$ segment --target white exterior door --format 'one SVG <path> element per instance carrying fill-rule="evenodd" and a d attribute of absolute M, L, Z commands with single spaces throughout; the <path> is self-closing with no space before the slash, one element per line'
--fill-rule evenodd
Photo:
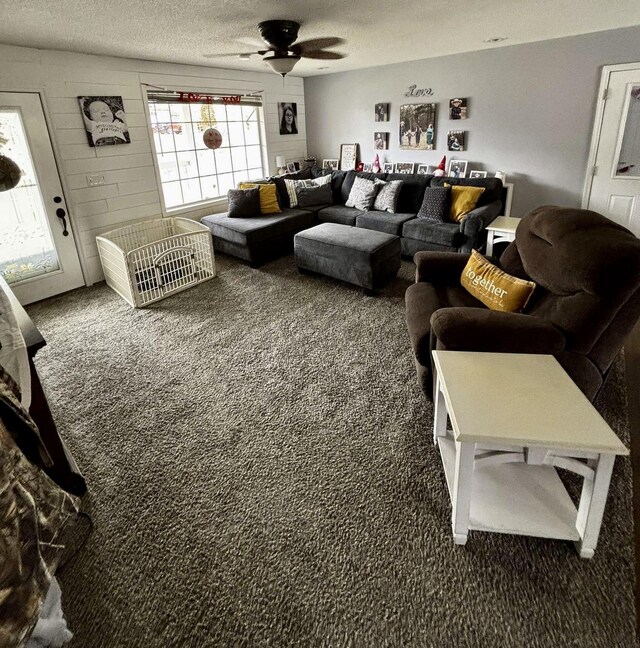
<path fill-rule="evenodd" d="M 583 206 L 600 213 L 631 230 L 636 236 L 640 236 L 640 63 L 604 68 L 601 92 L 594 130 L 589 172 L 586 185 Z"/>
<path fill-rule="evenodd" d="M 11 286 L 15 294 L 23 305 L 85 285 L 84 281 L 39 94 L 35 93 L 0 93 L 0 153 L 17 163 L 22 173 L 18 185 L 12 189 L 0 192 L 0 272 Z"/>

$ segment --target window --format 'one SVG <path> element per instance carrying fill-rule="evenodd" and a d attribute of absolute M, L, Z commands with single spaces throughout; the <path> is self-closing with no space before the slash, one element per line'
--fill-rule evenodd
<path fill-rule="evenodd" d="M 224 196 L 241 181 L 263 177 L 265 173 L 263 167 L 260 117 L 261 99 L 257 97 L 242 97 L 240 103 L 225 104 L 221 96 L 199 95 L 200 103 L 181 101 L 181 92 L 148 92 L 148 99 L 154 143 L 165 205 L 168 210 L 204 202 Z M 214 150 L 207 148 L 203 141 L 203 132 L 209 128 L 215 128 L 222 134 L 222 146 Z"/>

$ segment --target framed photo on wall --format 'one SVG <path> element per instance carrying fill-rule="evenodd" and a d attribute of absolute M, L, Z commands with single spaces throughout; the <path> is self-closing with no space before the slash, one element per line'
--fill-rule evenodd
<path fill-rule="evenodd" d="M 449 118 L 452 120 L 459 120 L 467 118 L 467 98 L 452 98 L 449 103 Z"/>
<path fill-rule="evenodd" d="M 449 151 L 465 151 L 465 145 L 466 131 L 458 130 L 452 130 L 448 131 L 447 138 L 447 147 Z"/>
<path fill-rule="evenodd" d="M 87 134 L 89 146 L 94 147 L 131 143 L 123 104 L 122 96 L 82 96 L 78 98 Z"/>
<path fill-rule="evenodd" d="M 352 144 L 342 144 L 340 151 L 340 170 L 355 170 L 357 162 L 358 152 L 358 143 Z"/>
<path fill-rule="evenodd" d="M 389 103 L 379 103 L 375 105 L 375 122 L 384 122 L 389 121 Z"/>
<path fill-rule="evenodd" d="M 376 132 L 374 135 L 374 150 L 387 150 L 389 147 L 389 132 Z"/>
<path fill-rule="evenodd" d="M 450 160 L 447 173 L 448 177 L 461 178 L 467 177 L 466 176 L 468 161 L 460 160 Z"/>
<path fill-rule="evenodd" d="M 430 103 L 428 104 L 404 104 L 400 108 L 399 145 L 401 149 L 410 150 L 433 150 L 435 146 L 436 112 L 436 103 Z"/>
<path fill-rule="evenodd" d="M 279 135 L 298 134 L 297 121 L 297 103 L 282 102 L 278 102 L 278 109 L 280 126 Z"/>

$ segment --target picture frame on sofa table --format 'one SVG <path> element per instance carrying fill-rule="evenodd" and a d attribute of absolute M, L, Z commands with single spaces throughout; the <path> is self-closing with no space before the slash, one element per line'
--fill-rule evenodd
<path fill-rule="evenodd" d="M 338 170 L 339 160 L 337 159 L 323 159 L 322 164 L 322 168 L 325 169 L 329 169 L 332 171 Z"/>
<path fill-rule="evenodd" d="M 470 170 L 468 178 L 486 178 L 487 176 L 487 171 L 474 170 Z"/>
<path fill-rule="evenodd" d="M 394 164 L 390 162 L 385 162 L 383 165 L 383 172 L 386 173 L 393 173 L 394 171 Z"/>
<path fill-rule="evenodd" d="M 340 153 L 340 170 L 355 170 L 357 164 L 358 152 L 358 143 L 352 144 L 341 144 Z"/>
<path fill-rule="evenodd" d="M 417 167 L 416 173 L 419 175 L 428 175 L 433 174 L 434 169 L 432 165 L 424 164 L 419 164 Z"/>
<path fill-rule="evenodd" d="M 462 160 L 450 160 L 447 172 L 447 176 L 455 178 L 465 178 L 467 171 L 468 161 Z"/>
<path fill-rule="evenodd" d="M 402 162 L 397 162 L 395 165 L 395 173 L 408 174 L 414 174 L 414 163 Z"/>

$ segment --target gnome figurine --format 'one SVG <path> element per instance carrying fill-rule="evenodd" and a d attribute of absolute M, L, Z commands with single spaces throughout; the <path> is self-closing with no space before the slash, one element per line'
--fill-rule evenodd
<path fill-rule="evenodd" d="M 434 171 L 434 176 L 437 177 L 441 177 L 445 175 L 446 163 L 446 155 L 445 155 L 438 166 Z"/>
<path fill-rule="evenodd" d="M 372 170 L 371 168 L 372 173 L 379 173 L 381 172 L 381 168 L 379 160 L 379 156 L 380 155 L 376 154 L 375 159 L 372 165 Z"/>

